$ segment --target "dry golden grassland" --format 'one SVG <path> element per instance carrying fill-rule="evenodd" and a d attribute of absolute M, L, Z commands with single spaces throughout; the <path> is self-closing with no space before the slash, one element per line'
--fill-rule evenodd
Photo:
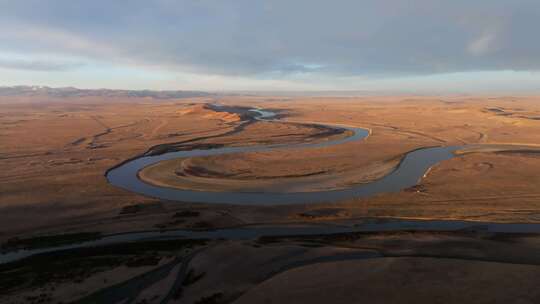
<path fill-rule="evenodd" d="M 109 232 L 190 226 L 192 222 L 176 223 L 170 217 L 175 211 L 193 207 L 201 211 L 200 220 L 213 227 L 264 222 L 315 221 L 370 216 L 540 222 L 540 158 L 539 154 L 507 151 L 479 151 L 464 154 L 435 166 L 417 188 L 367 199 L 312 205 L 269 207 L 255 206 L 218 206 L 159 201 L 109 186 L 104 176 L 106 170 L 127 159 L 142 154 L 153 146 L 165 144 L 187 148 L 196 145 L 234 146 L 328 140 L 317 135 L 325 130 L 296 124 L 259 122 L 245 124 L 238 115 L 214 111 L 201 104 L 209 102 L 267 108 L 279 111 L 283 122 L 317 122 L 355 126 L 370 129 L 372 134 L 365 140 L 326 148 L 286 150 L 175 160 L 160 166 L 156 172 L 170 179 L 155 181 L 202 190 L 210 188 L 239 190 L 304 191 L 340 188 L 373 180 L 391 171 L 406 152 L 421 147 L 440 145 L 486 144 L 531 146 L 540 144 L 540 97 L 478 97 L 464 96 L 442 97 L 358 97 L 354 98 L 262 97 L 230 96 L 216 99 L 198 98 L 176 100 L 72 98 L 68 99 L 3 97 L 0 103 L 0 166 L 0 211 L 2 215 L 0 238 L 5 239 L 15 235 L 87 230 Z M 174 173 L 187 168 L 192 174 L 182 180 Z M 325 209 L 338 210 L 334 212 L 316 212 Z M 332 134 L 336 138 L 347 134 Z"/>

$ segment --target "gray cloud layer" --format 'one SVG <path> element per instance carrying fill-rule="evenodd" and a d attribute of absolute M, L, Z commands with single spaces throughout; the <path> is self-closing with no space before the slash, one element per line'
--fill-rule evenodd
<path fill-rule="evenodd" d="M 265 77 L 274 73 L 319 73 L 331 75 L 407 75 L 486 70 L 538 70 L 540 66 L 540 42 L 537 32 L 540 27 L 540 0 L 377 0 L 325 1 L 321 0 L 289 1 L 278 0 L 268 1 L 198 1 L 148 0 L 142 1 L 76 0 L 28 0 L 22 1 L 0 0 L 0 51 L 30 54 L 48 53 L 75 56 L 114 62 L 162 66 L 172 69 L 214 74 Z"/>
<path fill-rule="evenodd" d="M 80 67 L 84 64 L 78 63 L 61 62 L 53 61 L 40 61 L 34 60 L 30 61 L 28 60 L 6 59 L 0 58 L 0 68 L 15 69 L 21 70 L 40 71 L 65 71 Z"/>

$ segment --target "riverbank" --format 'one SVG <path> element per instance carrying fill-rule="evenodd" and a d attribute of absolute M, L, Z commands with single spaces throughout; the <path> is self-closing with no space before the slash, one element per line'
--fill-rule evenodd
<path fill-rule="evenodd" d="M 460 290 L 467 293 L 467 300 L 473 295 L 494 299 L 518 297 L 536 299 L 539 293 L 531 293 L 540 274 L 540 260 L 537 254 L 540 242 L 539 235 L 489 232 L 485 230 L 437 231 L 407 231 L 362 232 L 302 235 L 261 235 L 255 238 L 198 240 L 161 238 L 80 248 L 45 253 L 16 262 L 0 265 L 1 277 L 10 280 L 0 280 L 0 300 L 8 302 L 27 301 L 48 301 L 78 303 L 103 303 L 125 301 L 133 298 L 138 301 L 195 302 L 211 298 L 236 303 L 248 303 L 263 301 L 302 302 L 316 294 L 322 302 L 314 299 L 314 303 L 325 303 L 329 299 L 301 282 L 313 282 L 320 289 L 321 284 L 334 292 L 347 291 L 347 298 L 365 299 L 365 289 L 357 284 L 349 285 L 348 281 L 369 280 L 370 299 L 388 299 L 387 284 L 396 285 L 395 289 L 407 291 L 403 284 L 413 284 L 415 289 L 429 288 L 430 292 L 420 295 L 428 304 L 442 296 L 462 299 L 453 291 Z M 288 286 L 280 287 L 280 281 L 294 278 Z M 340 303 L 348 303 L 345 298 L 331 297 Z M 291 294 L 286 300 L 282 298 L 283 293 Z M 447 284 L 452 284 L 452 292 L 448 292 Z M 418 297 L 418 292 L 406 296 Z M 441 277 L 445 288 L 440 288 Z M 488 274 L 485 278 L 477 273 Z"/>

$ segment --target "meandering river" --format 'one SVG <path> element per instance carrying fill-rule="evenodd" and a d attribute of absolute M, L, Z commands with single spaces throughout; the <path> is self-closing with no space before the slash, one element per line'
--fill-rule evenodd
<path fill-rule="evenodd" d="M 430 167 L 444 160 L 450 159 L 454 156 L 453 152 L 462 147 L 455 146 L 422 148 L 407 153 L 397 168 L 386 176 L 373 182 L 358 185 L 345 189 L 325 191 L 284 193 L 260 192 L 222 192 L 185 190 L 165 187 L 149 184 L 138 178 L 138 172 L 144 168 L 162 161 L 178 158 L 182 158 L 251 152 L 261 152 L 279 149 L 298 149 L 317 148 L 344 144 L 349 142 L 364 140 L 369 134 L 369 130 L 365 129 L 339 125 L 318 124 L 325 127 L 346 129 L 352 131 L 353 135 L 345 138 L 316 143 L 285 144 L 239 147 L 229 147 L 201 150 L 180 151 L 151 156 L 143 156 L 129 161 L 108 171 L 106 177 L 112 185 L 147 196 L 174 201 L 254 205 L 271 205 L 298 204 L 326 202 L 355 198 L 362 198 L 386 192 L 396 192 L 416 185 Z M 258 109 L 250 109 L 256 113 L 256 119 L 267 121 L 278 121 L 274 112 Z"/>
<path fill-rule="evenodd" d="M 327 127 L 348 129 L 353 132 L 352 136 L 340 139 L 318 143 L 310 143 L 258 146 L 218 148 L 214 149 L 172 152 L 154 156 L 144 156 L 130 160 L 108 171 L 106 176 L 111 184 L 124 189 L 152 197 L 185 202 L 196 202 L 242 204 L 260 204 L 273 205 L 303 203 L 311 203 L 365 197 L 385 192 L 395 192 L 416 185 L 430 167 L 441 161 L 454 157 L 453 152 L 463 147 L 456 146 L 448 147 L 434 147 L 418 149 L 407 153 L 396 169 L 381 179 L 342 190 L 311 192 L 281 193 L 215 192 L 193 191 L 161 187 L 145 183 L 138 178 L 137 173 L 145 167 L 164 160 L 178 158 L 273 150 L 274 149 L 301 149 L 322 147 L 343 144 L 348 142 L 364 140 L 370 133 L 365 129 L 337 125 L 319 124 Z M 266 236 L 327 235 L 358 232 L 413 230 L 442 231 L 478 231 L 494 233 L 540 233 L 540 224 L 500 223 L 437 220 L 363 219 L 350 225 L 307 224 L 278 226 L 250 226 L 201 231 L 182 230 L 134 232 L 104 236 L 95 240 L 61 246 L 0 252 L 0 265 L 35 255 L 66 250 L 148 240 L 189 239 L 253 239 Z M 275 119 L 275 113 L 258 109 L 251 109 L 259 120 L 271 121 Z"/>

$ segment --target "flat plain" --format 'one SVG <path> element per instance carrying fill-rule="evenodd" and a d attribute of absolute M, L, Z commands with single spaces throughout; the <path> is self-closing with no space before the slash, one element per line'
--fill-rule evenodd
<path fill-rule="evenodd" d="M 142 231 L 192 230 L 196 231 L 256 226 L 353 225 L 369 220 L 382 221 L 387 219 L 450 220 L 497 223 L 540 223 L 540 97 L 530 96 L 394 96 L 338 97 L 227 96 L 174 99 L 77 97 L 63 98 L 35 96 L 31 97 L 3 97 L 0 101 L 0 241 L 4 250 L 36 247 L 36 242 L 64 241 L 60 236 L 99 236 Z M 540 281 L 539 237 L 534 234 L 515 236 L 466 231 L 443 232 L 425 231 L 379 232 L 325 236 L 266 237 L 253 240 L 175 240 L 149 244 L 133 243 L 129 249 L 115 247 L 30 257 L 26 263 L 60 268 L 60 260 L 67 259 L 73 263 L 71 270 L 53 275 L 47 267 L 26 271 L 23 261 L 0 265 L 0 270 L 18 283 L 2 280 L 0 285 L 9 302 L 55 301 L 120 302 L 126 299 L 113 296 L 118 288 L 134 302 L 225 303 L 321 303 L 371 300 L 377 304 L 396 301 L 396 294 L 383 292 L 386 284 L 403 291 L 400 296 L 422 303 L 435 303 L 433 295 L 459 302 L 465 294 L 487 303 L 519 298 L 525 303 L 540 302 L 540 296 L 531 282 Z M 463 146 L 454 157 L 434 165 L 415 186 L 394 193 L 313 204 L 257 205 L 215 204 L 164 200 L 140 195 L 110 185 L 105 176 L 107 170 L 141 155 L 196 149 L 284 144 L 319 143 L 350 137 L 350 131 L 324 128 L 316 123 L 357 127 L 369 130 L 369 136 L 359 141 L 317 148 L 287 149 L 174 159 L 152 165 L 139 172 L 139 178 L 148 183 L 178 189 L 220 192 L 306 192 L 344 189 L 377 180 L 396 170 L 407 153 L 421 148 L 439 146 Z M 278 114 L 279 121 L 258 121 L 238 112 L 219 111 L 214 105 L 268 109 Z M 445 277 L 452 279 L 454 293 L 441 288 Z M 376 287 L 365 291 L 352 282 Z M 80 267 L 80 260 L 93 261 Z M 425 292 L 411 293 L 419 288 Z"/>

